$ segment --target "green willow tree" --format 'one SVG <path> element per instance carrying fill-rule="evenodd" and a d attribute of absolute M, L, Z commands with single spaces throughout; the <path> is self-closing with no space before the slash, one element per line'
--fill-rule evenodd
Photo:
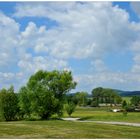
<path fill-rule="evenodd" d="M 65 94 L 69 92 L 70 90 L 75 88 L 76 84 L 73 80 L 71 72 L 67 71 L 56 71 L 56 70 L 51 72 L 40 70 L 37 72 L 29 78 L 29 81 L 28 81 L 26 86 L 21 88 L 19 97 L 20 101 L 19 102 L 21 112 L 25 113 L 24 114 L 23 116 L 27 116 L 29 117 L 32 115 L 30 114 L 35 114 L 41 118 L 42 119 L 47 119 L 53 115 L 54 114 L 58 114 L 56 115 L 61 116 L 63 112 L 63 107 L 65 96 Z"/>

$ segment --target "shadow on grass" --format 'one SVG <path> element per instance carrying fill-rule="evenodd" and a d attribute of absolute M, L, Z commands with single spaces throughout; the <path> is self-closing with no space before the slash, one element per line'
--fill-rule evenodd
<path fill-rule="evenodd" d="M 28 121 L 41 121 L 54 120 L 63 120 L 61 118 L 57 117 L 52 117 L 50 118 L 45 118 L 47 119 L 43 118 L 45 119 L 39 118 L 25 118 L 21 120 Z"/>
<path fill-rule="evenodd" d="M 47 120 L 64 120 L 62 118 L 54 117 L 50 118 Z"/>
<path fill-rule="evenodd" d="M 86 116 L 88 117 L 83 117 L 78 120 L 88 120 L 92 118 L 92 116 Z"/>

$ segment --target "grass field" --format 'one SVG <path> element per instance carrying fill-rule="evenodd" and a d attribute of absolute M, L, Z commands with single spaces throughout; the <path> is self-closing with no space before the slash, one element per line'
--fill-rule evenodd
<path fill-rule="evenodd" d="M 0 138 L 61 138 L 59 139 L 64 138 L 140 138 L 140 127 L 124 126 L 115 125 L 99 124 L 94 123 L 78 122 L 73 122 L 57 120 L 51 120 L 47 121 L 27 121 L 7 122 L 1 122 L 0 125 Z"/>
<path fill-rule="evenodd" d="M 4 122 L 0 122 L 0 138 L 60 138 L 58 139 L 65 138 L 79 138 L 77 139 L 86 138 L 86 139 L 90 138 L 94 139 L 95 138 L 140 138 L 140 127 L 128 126 L 118 125 L 104 124 L 100 124 L 93 122 L 77 122 L 58 120 L 50 120 L 46 121 L 22 121 Z M 139 122 L 140 124 L 140 113 L 128 113 L 128 116 L 123 116 L 122 113 L 117 113 L 109 112 L 109 106 L 108 108 L 104 107 L 98 108 L 87 108 L 77 107 L 76 111 L 72 114 L 72 117 L 79 117 L 86 120 L 94 120 L 113 121 L 134 122 Z M 65 112 L 64 117 L 68 117 L 68 116 Z"/>
<path fill-rule="evenodd" d="M 74 113 L 73 112 L 72 117 L 78 117 L 84 120 L 91 120 L 106 121 L 113 121 L 128 122 L 140 123 L 140 112 L 128 112 L 127 116 L 125 116 L 121 113 L 123 112 L 118 112 L 116 113 L 108 111 L 110 110 L 109 106 L 108 108 L 104 107 L 98 108 L 86 108 L 78 107 Z M 65 117 L 67 116 L 65 113 Z"/>

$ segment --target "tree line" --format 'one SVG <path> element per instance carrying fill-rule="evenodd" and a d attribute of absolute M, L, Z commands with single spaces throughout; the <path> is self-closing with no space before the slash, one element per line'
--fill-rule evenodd
<path fill-rule="evenodd" d="M 114 105 L 121 104 L 122 100 L 121 96 L 114 90 L 109 88 L 105 88 L 99 87 L 94 89 L 93 88 L 92 93 L 93 99 L 92 106 L 99 106 L 99 104 L 103 103 L 107 105 L 108 104 L 110 104 L 110 106 Z"/>
<path fill-rule="evenodd" d="M 74 94 L 68 94 L 71 90 L 76 88 L 77 83 L 73 80 L 72 73 L 69 71 L 47 71 L 39 70 L 39 71 L 32 75 L 27 82 L 25 86 L 21 87 L 18 93 L 14 93 L 14 87 L 12 86 L 8 89 L 1 89 L 0 92 L 0 120 L 4 120 L 8 121 L 15 120 L 25 120 L 44 119 L 48 119 L 54 115 L 56 115 L 60 118 L 63 114 L 63 113 L 65 109 L 70 116 L 74 111 L 77 105 L 78 106 L 84 106 L 99 107 L 101 103 L 102 104 L 110 104 L 110 106 L 120 104 L 122 103 L 122 99 L 113 89 L 99 87 L 92 90 L 92 97 L 89 97 L 89 94 L 86 92 L 78 92 Z M 138 106 L 140 103 L 140 98 L 133 97 L 131 102 L 134 106 Z M 125 103 L 123 101 L 123 105 L 126 107 Z"/>
<path fill-rule="evenodd" d="M 91 93 L 92 93 L 90 97 L 87 92 L 78 92 L 74 94 L 67 96 L 67 102 L 71 104 L 74 104 L 80 106 L 98 107 L 103 106 L 111 106 L 109 107 L 115 106 L 120 108 L 121 106 L 122 108 L 122 110 L 131 111 L 140 111 L 140 96 L 132 96 L 130 102 L 131 103 L 126 102 L 117 92 L 118 91 L 108 88 L 96 87 L 98 88 L 94 88 Z"/>

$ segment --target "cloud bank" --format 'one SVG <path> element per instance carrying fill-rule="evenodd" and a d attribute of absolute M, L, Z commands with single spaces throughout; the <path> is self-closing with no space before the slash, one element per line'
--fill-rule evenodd
<path fill-rule="evenodd" d="M 36 71 L 40 69 L 48 70 L 59 69 L 69 69 L 73 71 L 75 80 L 79 82 L 77 90 L 88 90 L 88 91 L 97 86 L 106 86 L 115 88 L 119 88 L 131 90 L 138 89 L 138 84 L 140 84 L 140 51 L 139 47 L 140 33 L 140 24 L 129 20 L 129 13 L 117 6 L 112 6 L 112 3 L 108 2 L 48 2 L 36 3 L 38 2 L 31 3 L 18 3 L 15 8 L 15 13 L 10 17 L 1 12 L 0 15 L 0 39 L 1 43 L 0 52 L 0 77 L 1 87 L 5 86 L 6 87 L 13 83 L 17 89 L 26 82 L 29 76 Z M 133 66 L 126 72 L 112 71 L 105 62 L 105 58 L 111 54 L 117 54 L 115 53 L 127 55 L 127 53 L 132 53 Z M 55 21 L 57 25 L 51 28 L 44 25 L 37 26 L 36 23 L 31 20 L 22 32 L 19 26 L 23 26 L 18 21 L 23 18 L 28 18 L 37 18 L 42 17 L 48 20 Z M 70 64 L 71 60 L 79 61 L 80 60 L 88 60 L 90 64 L 86 69 L 90 69 L 85 73 L 74 74 L 79 72 Z"/>

